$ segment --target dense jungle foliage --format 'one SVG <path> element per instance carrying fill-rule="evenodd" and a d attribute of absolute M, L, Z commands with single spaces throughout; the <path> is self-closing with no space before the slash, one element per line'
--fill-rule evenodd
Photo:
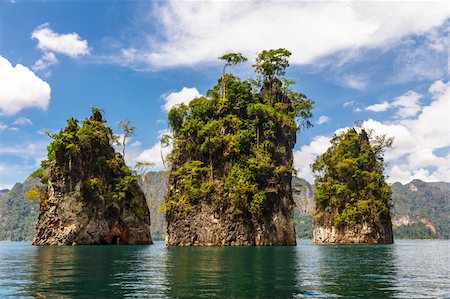
<path fill-rule="evenodd" d="M 92 107 L 92 115 L 81 122 L 73 118 L 68 119 L 66 127 L 57 133 L 49 135 L 53 140 L 47 148 L 48 152 L 46 160 L 42 161 L 40 169 L 33 173 L 31 177 L 39 177 L 45 185 L 41 187 L 36 187 L 25 193 L 28 199 L 40 198 L 43 205 L 48 198 L 49 193 L 58 194 L 74 191 L 76 184 L 82 182 L 81 191 L 85 200 L 103 200 L 109 203 L 118 205 L 129 204 L 135 206 L 137 215 L 142 216 L 143 212 L 138 203 L 140 189 L 138 188 L 139 176 L 126 165 L 122 155 L 115 152 L 113 145 L 117 140 L 117 136 L 113 134 L 112 129 L 107 126 L 100 109 Z M 51 177 L 50 187 L 47 185 Z"/>
<path fill-rule="evenodd" d="M 314 198 L 316 205 L 316 219 L 320 222 L 330 223 L 336 227 L 350 226 L 367 221 L 382 224 L 389 215 L 390 208 L 391 188 L 386 182 L 383 173 L 384 166 L 383 155 L 383 150 L 392 145 L 392 140 L 382 136 L 377 136 L 370 139 L 368 133 L 362 128 L 359 133 L 354 127 L 345 132 L 335 135 L 331 141 L 331 147 L 311 165 L 316 177 L 314 184 Z"/>
<path fill-rule="evenodd" d="M 278 49 L 260 52 L 253 67 L 258 75 L 256 79 L 244 80 L 225 72 L 225 68 L 247 60 L 240 53 L 230 53 L 219 58 L 225 62 L 223 75 L 218 81 L 217 85 L 208 91 L 206 96 L 194 99 L 187 105 L 181 104 L 171 109 L 168 115 L 171 136 L 164 136 L 163 142 L 172 141 L 173 150 L 168 159 L 171 166 L 170 182 L 174 187 L 169 193 L 166 199 L 166 210 L 176 207 L 187 209 L 203 201 L 218 201 L 235 214 L 261 215 L 268 203 L 268 193 L 277 193 L 290 178 L 294 170 L 292 152 L 299 128 L 307 128 L 311 125 L 309 120 L 312 115 L 313 101 L 303 94 L 289 88 L 293 81 L 283 78 L 291 53 L 284 49 Z"/>

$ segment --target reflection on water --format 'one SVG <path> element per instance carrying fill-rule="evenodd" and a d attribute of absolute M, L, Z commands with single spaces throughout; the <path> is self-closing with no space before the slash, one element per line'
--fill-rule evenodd
<path fill-rule="evenodd" d="M 358 297 L 364 294 L 364 297 L 381 298 L 390 298 L 395 297 L 394 282 L 396 274 L 396 268 L 394 250 L 394 245 L 328 245 L 312 246 L 309 244 L 301 243 L 299 250 L 298 260 L 299 274 L 299 282 L 302 292 L 298 295 L 309 296 L 336 297 L 336 296 L 353 297 Z M 307 261 L 315 261 L 312 263 Z"/>
<path fill-rule="evenodd" d="M 72 297 L 75 289 L 77 296 L 96 298 L 108 296 L 121 296 L 139 288 L 142 271 L 135 271 L 141 267 L 141 263 L 145 258 L 146 246 L 138 246 L 131 248 L 117 246 L 108 250 L 100 246 L 87 246 L 67 247 L 38 247 L 30 257 L 31 271 L 31 282 L 25 290 L 24 295 L 44 297 L 49 294 L 58 297 Z"/>
<path fill-rule="evenodd" d="M 167 281 L 171 281 L 171 285 L 166 296 L 173 297 L 186 297 L 190 296 L 201 297 L 281 297 L 290 298 L 295 291 L 297 274 L 295 263 L 296 247 L 248 247 L 232 248 L 228 247 L 200 248 L 180 248 L 170 247 L 167 260 L 168 264 L 166 275 Z"/>
<path fill-rule="evenodd" d="M 300 241 L 297 247 L 182 248 L 166 247 L 161 241 L 152 246 L 86 246 L 64 247 L 35 247 L 23 242 L 0 243 L 0 297 L 19 297 L 30 298 L 41 297 L 74 298 L 167 297 L 177 298 L 194 297 L 222 297 L 317 298 L 332 297 L 361 298 L 450 298 L 450 241 L 400 241 L 392 245 L 346 245 L 316 246 L 307 241 Z"/>

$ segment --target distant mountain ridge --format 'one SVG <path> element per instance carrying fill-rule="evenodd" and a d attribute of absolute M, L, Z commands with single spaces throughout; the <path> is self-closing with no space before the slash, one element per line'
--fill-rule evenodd
<path fill-rule="evenodd" d="M 427 183 L 416 179 L 407 184 L 394 183 L 392 186 L 392 200 L 394 204 L 392 213 L 393 217 L 393 223 L 397 228 L 397 237 L 408 237 L 411 235 L 415 237 L 421 237 L 420 234 L 425 234 L 423 237 L 434 237 L 450 239 L 450 183 L 444 182 L 431 182 Z M 412 230 L 410 233 L 406 230 Z M 428 233 L 425 229 L 428 229 Z M 416 236 L 414 234 L 420 235 Z"/>
<path fill-rule="evenodd" d="M 25 240 L 30 240 L 33 238 L 35 231 L 35 224 L 37 220 L 38 212 L 38 201 L 31 202 L 25 198 L 25 193 L 34 186 L 40 184 L 39 179 L 33 178 L 28 178 L 24 183 L 16 183 L 11 190 L 0 195 L 0 240 L 20 241 Z"/>
<path fill-rule="evenodd" d="M 434 182 L 428 183 L 418 180 L 414 180 L 408 184 L 394 183 L 392 187 L 392 200 L 393 204 L 392 215 L 394 230 L 395 238 L 435 238 L 450 239 L 450 182 Z M 17 184 L 9 191 L 0 195 L 0 240 L 31 240 L 34 234 L 34 228 L 37 217 L 38 203 L 28 201 L 23 195 L 39 181 L 35 179 L 28 179 L 22 184 Z M 165 238 L 165 215 L 162 205 L 167 188 L 167 172 L 148 172 L 143 178 L 141 186 L 146 196 L 151 215 L 151 225 L 152 237 L 156 240 Z M 304 179 L 293 177 L 292 184 L 294 201 L 296 205 L 293 216 L 296 227 L 297 237 L 306 239 L 311 238 L 312 230 L 312 219 L 314 211 L 313 192 L 310 184 Z"/>

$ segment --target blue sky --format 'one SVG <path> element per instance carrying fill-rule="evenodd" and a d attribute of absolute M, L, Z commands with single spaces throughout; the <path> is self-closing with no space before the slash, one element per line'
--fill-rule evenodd
<path fill-rule="evenodd" d="M 129 118 L 138 128 L 128 147 L 127 157 L 130 164 L 138 160 L 154 161 L 161 170 L 159 137 L 167 128 L 167 109 L 176 103 L 187 102 L 194 97 L 204 93 L 217 82 L 223 68 L 217 57 L 228 52 L 242 52 L 251 62 L 231 70 L 245 80 L 253 75 L 251 65 L 257 53 L 265 49 L 284 47 L 292 51 L 291 64 L 286 76 L 297 80 L 295 88 L 315 100 L 314 127 L 299 133 L 294 155 L 299 175 L 312 181 L 309 165 L 316 156 L 326 150 L 331 137 L 336 131 L 353 125 L 356 120 L 363 120 L 366 127 L 395 138 L 394 148 L 386 152 L 387 172 L 390 181 L 407 182 L 415 178 L 431 181 L 450 181 L 449 43 L 449 7 L 447 2 L 338 2 L 262 1 L 198 2 L 168 1 L 162 2 L 126 1 L 1 1 L 0 6 L 0 188 L 10 188 L 14 183 L 23 181 L 45 155 L 49 138 L 42 134 L 43 130 L 57 131 L 63 127 L 68 117 L 85 118 L 93 105 L 104 109 L 109 124 L 115 128 L 117 121 Z"/>

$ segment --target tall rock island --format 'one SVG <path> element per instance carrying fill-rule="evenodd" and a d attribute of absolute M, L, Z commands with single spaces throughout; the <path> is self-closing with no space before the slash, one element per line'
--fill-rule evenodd
<path fill-rule="evenodd" d="M 331 146 L 323 155 L 319 156 L 312 166 L 317 176 L 314 183 L 314 198 L 316 206 L 314 222 L 313 239 L 314 243 L 393 243 L 393 236 L 390 209 L 391 188 L 385 181 L 383 174 L 384 165 L 383 160 L 383 149 L 392 145 L 392 140 L 383 136 L 375 136 L 371 139 L 366 130 L 360 128 L 358 132 L 354 127 L 347 131 L 337 135 L 331 140 Z"/>
<path fill-rule="evenodd" d="M 114 137 L 111 129 L 105 125 L 105 121 L 100 110 L 93 107 L 91 116 L 80 123 L 72 118 L 67 121 L 67 126 L 57 134 L 51 134 L 53 140 L 48 147 L 48 157 L 42 164 L 42 168 L 35 173 L 45 184 L 41 190 L 35 190 L 40 200 L 39 215 L 33 245 L 40 245 L 111 244 L 151 244 L 150 223 L 150 213 L 143 193 L 138 185 L 139 179 L 125 164 L 123 157 L 112 148 Z"/>
<path fill-rule="evenodd" d="M 279 77 L 284 75 L 290 53 L 285 48 L 260 52 L 254 66 L 260 79 L 242 80 L 225 72 L 225 68 L 246 60 L 240 53 L 231 53 L 221 57 L 225 64 L 222 76 L 215 87 L 208 91 L 206 96 L 194 99 L 187 105 L 181 104 L 171 109 L 168 116 L 171 134 L 163 138 L 163 143 L 171 141 L 173 149 L 168 158 L 171 168 L 165 202 L 167 229 L 166 244 L 177 246 L 234 246 L 257 245 L 296 245 L 295 229 L 292 219 L 293 202 L 291 181 L 293 170 L 293 151 L 299 126 L 308 127 L 313 102 L 304 95 L 293 91 L 288 87 L 293 81 Z"/>

